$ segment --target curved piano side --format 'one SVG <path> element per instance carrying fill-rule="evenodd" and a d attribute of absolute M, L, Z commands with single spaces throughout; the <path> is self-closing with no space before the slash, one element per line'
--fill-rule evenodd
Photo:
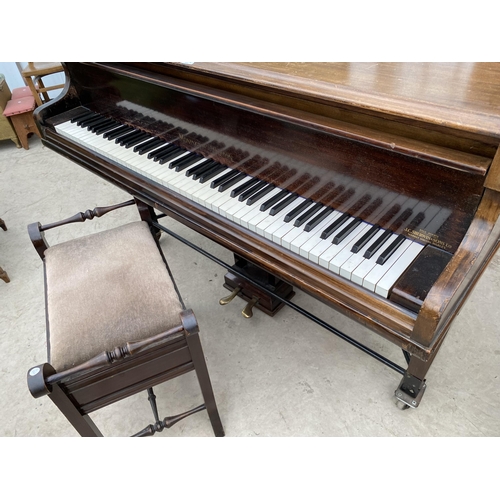
<path fill-rule="evenodd" d="M 428 294 L 419 313 L 411 336 L 412 340 L 427 348 L 415 354 L 424 361 L 431 361 L 436 354 L 450 327 L 465 301 L 500 245 L 500 193 L 486 188 L 481 202 L 474 218 L 465 236 L 456 252 Z"/>

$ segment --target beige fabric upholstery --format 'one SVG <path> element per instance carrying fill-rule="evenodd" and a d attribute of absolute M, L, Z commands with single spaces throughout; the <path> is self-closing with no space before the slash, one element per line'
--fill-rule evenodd
<path fill-rule="evenodd" d="M 59 371 L 81 363 L 102 352 L 135 340 L 143 339 L 164 331 L 180 323 L 179 313 L 182 309 L 177 293 L 146 222 L 135 222 L 117 228 L 49 247 L 45 253 L 49 334 L 49 362 Z"/>

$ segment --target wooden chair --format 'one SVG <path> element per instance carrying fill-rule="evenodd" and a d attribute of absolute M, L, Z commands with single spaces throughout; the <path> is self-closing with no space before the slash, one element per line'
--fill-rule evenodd
<path fill-rule="evenodd" d="M 64 84 L 59 84 L 47 87 L 43 82 L 43 77 L 53 74 L 59 73 L 65 70 L 59 62 L 30 62 L 22 69 L 17 62 L 22 78 L 30 89 L 35 99 L 37 106 L 41 106 L 44 102 L 48 102 L 50 98 L 48 94 L 49 91 L 64 88 Z"/>
<path fill-rule="evenodd" d="M 153 210 L 145 204 L 132 200 L 118 205 L 90 210 L 65 220 L 43 226 L 36 222 L 28 226 L 29 235 L 44 264 L 46 304 L 48 362 L 28 370 L 28 388 L 35 399 L 47 394 L 81 436 L 102 436 L 101 432 L 89 417 L 90 413 L 146 389 L 156 422 L 133 436 L 152 435 L 199 411 L 206 409 L 216 436 L 223 436 L 224 432 L 216 404 L 198 332 L 198 326 L 193 312 L 185 308 L 158 242 L 156 231 L 151 224 L 156 218 Z M 184 413 L 159 420 L 153 386 L 192 371 L 196 373 L 205 403 Z M 49 247 L 44 237 L 45 231 L 65 224 L 93 219 L 113 210 L 136 203 L 142 220 Z"/>

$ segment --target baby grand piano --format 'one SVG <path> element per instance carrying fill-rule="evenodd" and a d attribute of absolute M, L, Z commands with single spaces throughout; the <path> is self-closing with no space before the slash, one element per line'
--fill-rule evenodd
<path fill-rule="evenodd" d="M 292 286 L 305 291 L 402 348 L 409 366 L 403 369 L 392 363 L 403 376 L 395 395 L 403 407 L 417 407 L 426 386 L 424 378 L 456 315 L 499 246 L 500 176 L 500 64 L 349 63 L 65 63 L 66 87 L 58 98 L 37 109 L 35 114 L 45 145 L 114 184 L 149 205 L 153 214 L 169 215 L 234 252 L 236 260 L 226 286 L 253 304 L 265 303 L 266 286 L 273 300 L 291 305 Z M 274 315 L 275 305 L 266 308 Z"/>

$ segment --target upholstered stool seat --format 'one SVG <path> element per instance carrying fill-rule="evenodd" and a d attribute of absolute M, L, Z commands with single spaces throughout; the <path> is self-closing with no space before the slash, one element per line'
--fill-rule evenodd
<path fill-rule="evenodd" d="M 33 96 L 32 92 L 28 86 L 23 86 L 25 87 L 19 87 L 12 90 L 12 95 L 11 99 L 13 100 L 26 97 Z"/>
<path fill-rule="evenodd" d="M 199 411 L 206 410 L 216 436 L 224 436 L 199 335 L 198 324 L 192 310 L 185 308 L 157 239 L 156 216 L 153 209 L 138 200 L 131 200 L 122 204 L 81 212 L 68 219 L 43 226 L 39 223 L 30 224 L 27 231 L 44 264 L 48 362 L 34 367 L 28 371 L 28 387 L 34 397 L 48 396 L 82 436 L 102 436 L 89 415 L 93 412 L 146 389 L 156 422 L 133 435 L 138 436 L 152 435 Z M 152 387 L 195 370 L 204 403 L 183 413 L 160 420 Z M 45 242 L 44 233 L 52 228 L 99 217 L 113 210 L 136 204 L 142 220 L 50 246 Z"/>
<path fill-rule="evenodd" d="M 49 247 L 45 253 L 50 355 L 49 361 L 56 370 L 60 371 L 79 364 L 100 353 L 132 340 L 141 340 L 170 329 L 179 323 L 179 314 L 182 310 L 177 293 L 146 222 L 140 221 L 102 232 L 86 236 Z"/>

